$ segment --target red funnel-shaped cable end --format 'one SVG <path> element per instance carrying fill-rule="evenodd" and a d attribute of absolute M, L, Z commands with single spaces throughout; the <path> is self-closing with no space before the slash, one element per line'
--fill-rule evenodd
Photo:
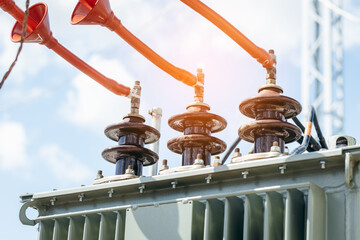
<path fill-rule="evenodd" d="M 77 4 L 72 14 L 71 19 L 71 24 L 75 24 L 90 25 L 88 24 L 107 26 L 107 21 L 109 16 L 113 14 L 110 5 L 109 0 L 80 0 Z"/>
<path fill-rule="evenodd" d="M 43 44 L 51 48 L 50 44 L 54 39 L 51 32 L 50 27 L 48 15 L 48 8 L 46 4 L 42 3 L 37 3 L 29 8 L 29 15 L 37 24 L 37 25 L 32 32 L 27 31 L 24 42 L 34 42 L 38 43 Z M 20 42 L 21 38 L 22 30 L 22 23 L 16 22 L 12 30 L 11 35 L 11 40 L 15 42 Z"/>

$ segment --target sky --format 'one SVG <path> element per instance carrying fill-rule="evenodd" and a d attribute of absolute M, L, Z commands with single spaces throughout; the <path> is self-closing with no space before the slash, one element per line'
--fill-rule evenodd
<path fill-rule="evenodd" d="M 0 202 L 0 208 L 5 217 L 0 219 L 0 231 L 3 239 L 35 239 L 37 234 L 36 227 L 23 226 L 17 218 L 21 205 L 18 197 L 23 194 L 48 191 L 91 184 L 98 170 L 102 169 L 105 176 L 113 175 L 115 171 L 114 165 L 102 160 L 101 151 L 117 143 L 106 138 L 103 132 L 106 126 L 120 122 L 130 109 L 129 99 L 112 94 L 44 46 L 29 42 L 24 47 L 17 64 L 0 92 L 0 184 L 3 193 Z M 111 2 L 114 13 L 130 31 L 170 62 L 193 73 L 199 65 L 205 69 L 205 102 L 211 106 L 211 112 L 226 118 L 228 126 L 225 130 L 213 135 L 223 140 L 230 146 L 237 136 L 238 127 L 253 120 L 241 115 L 238 108 L 241 101 L 257 94 L 257 88 L 265 83 L 265 70 L 232 40 L 210 23 L 180 1 L 176 0 L 120 0 Z M 173 115 L 185 112 L 187 105 L 193 101 L 193 89 L 167 75 L 138 53 L 115 34 L 100 26 L 74 26 L 70 24 L 70 17 L 77 0 L 52 1 L 47 0 L 51 29 L 59 42 L 105 75 L 131 87 L 137 80 L 141 82 L 142 92 L 140 111 L 146 119 L 146 124 L 151 124 L 151 117 L 147 111 L 156 106 L 163 109 L 160 144 L 160 160 L 167 158 L 171 167 L 181 165 L 181 156 L 169 151 L 166 146 L 167 141 L 183 134 L 170 128 L 166 120 Z M 275 49 L 278 65 L 277 69 L 278 83 L 284 90 L 284 94 L 301 102 L 301 0 L 225 0 L 221 1 L 203 0 L 212 8 L 224 17 L 263 49 Z M 344 19 L 345 134 L 360 139 L 360 129 L 356 122 L 360 115 L 360 103 L 357 96 L 359 87 L 357 70 L 360 62 L 360 23 Z M 7 14 L 0 10 L 0 76 L 5 73 L 15 56 L 18 46 L 9 39 L 14 20 Z M 356 16 L 360 16 L 360 3 L 355 0 L 345 0 L 344 9 Z M 243 154 L 249 152 L 250 144 L 243 142 L 239 145 Z M 17 0 L 17 4 L 24 10 L 25 0 Z M 34 212 L 29 212 L 29 216 L 36 216 Z"/>

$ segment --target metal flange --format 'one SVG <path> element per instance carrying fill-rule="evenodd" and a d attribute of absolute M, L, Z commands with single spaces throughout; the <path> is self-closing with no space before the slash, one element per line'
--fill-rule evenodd
<path fill-rule="evenodd" d="M 111 139 L 115 141 L 118 141 L 120 137 L 131 134 L 136 134 L 143 135 L 144 140 L 145 144 L 148 144 L 156 142 L 160 137 L 160 132 L 154 128 L 145 124 L 136 122 L 121 122 L 123 123 L 114 124 L 107 127 L 104 131 L 106 136 Z"/>

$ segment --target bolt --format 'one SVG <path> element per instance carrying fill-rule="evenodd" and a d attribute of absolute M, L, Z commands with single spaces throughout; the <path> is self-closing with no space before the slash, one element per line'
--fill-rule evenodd
<path fill-rule="evenodd" d="M 277 141 L 275 141 L 274 140 L 273 145 L 270 149 L 270 152 L 281 152 L 281 150 Z"/>
<path fill-rule="evenodd" d="M 128 169 L 126 169 L 125 174 L 129 174 L 134 175 L 134 171 L 131 165 L 128 165 Z"/>
<path fill-rule="evenodd" d="M 243 171 L 242 174 L 243 178 L 246 179 L 249 173 L 248 171 Z"/>
<path fill-rule="evenodd" d="M 82 202 L 84 197 L 84 194 L 82 193 L 78 195 L 79 201 Z"/>
<path fill-rule="evenodd" d="M 54 197 L 50 199 L 50 202 L 53 207 L 55 205 L 55 201 L 58 200 Z"/>
<path fill-rule="evenodd" d="M 284 150 L 284 154 L 287 155 L 289 155 L 289 151 L 288 146 L 285 146 Z"/>
<path fill-rule="evenodd" d="M 175 189 L 178 182 L 175 180 L 176 181 L 172 181 L 171 184 L 173 189 Z"/>
<path fill-rule="evenodd" d="M 205 179 L 207 184 L 209 184 L 212 178 L 212 176 L 210 173 Z"/>
<path fill-rule="evenodd" d="M 169 169 L 169 166 L 167 164 L 167 160 L 165 159 L 163 159 L 161 169 L 160 167 L 160 171 Z"/>
<path fill-rule="evenodd" d="M 281 174 L 285 174 L 286 166 L 287 165 L 281 165 L 283 166 L 279 166 L 279 169 Z"/>
<path fill-rule="evenodd" d="M 240 152 L 240 148 L 235 148 L 235 150 L 232 158 L 234 159 L 235 158 L 243 156 L 242 155 Z"/>
<path fill-rule="evenodd" d="M 108 194 L 109 198 L 112 198 L 114 191 L 115 190 L 111 189 L 108 191 Z"/>
<path fill-rule="evenodd" d="M 145 188 L 145 184 L 143 184 L 138 188 L 141 194 L 142 193 L 143 193 Z"/>
<path fill-rule="evenodd" d="M 326 165 L 327 161 L 323 160 L 321 160 L 320 163 L 321 169 L 325 169 L 326 167 Z"/>
<path fill-rule="evenodd" d="M 216 166 L 220 166 L 221 164 L 220 157 L 218 156 L 216 156 L 213 164 L 214 168 Z"/>
<path fill-rule="evenodd" d="M 204 162 L 202 158 L 202 154 L 197 154 L 197 157 L 194 162 L 194 165 L 204 165 Z"/>
<path fill-rule="evenodd" d="M 96 180 L 100 179 L 104 177 L 102 174 L 102 170 L 98 170 L 97 173 L 96 178 L 95 176 L 95 180 Z"/>

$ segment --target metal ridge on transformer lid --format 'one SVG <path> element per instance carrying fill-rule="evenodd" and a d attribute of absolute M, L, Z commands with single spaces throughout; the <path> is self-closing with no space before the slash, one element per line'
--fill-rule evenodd
<path fill-rule="evenodd" d="M 61 195 L 75 194 L 81 192 L 87 193 L 89 191 L 101 191 L 105 189 L 134 186 L 139 186 L 139 184 L 157 184 L 163 182 L 168 182 L 171 180 L 176 179 L 180 182 L 185 182 L 189 179 L 188 183 L 195 184 L 194 179 L 195 178 L 205 183 L 205 177 L 211 174 L 214 176 L 221 174 L 223 179 L 229 178 L 233 179 L 232 175 L 229 175 L 230 172 L 240 172 L 245 169 L 256 171 L 261 171 L 261 169 L 270 169 L 271 166 L 280 166 L 285 163 L 289 166 L 295 165 L 304 166 L 304 162 L 307 163 L 307 167 L 321 169 L 321 164 L 319 160 L 326 159 L 327 161 L 326 167 L 329 167 L 333 165 L 344 165 L 345 154 L 349 153 L 355 156 L 360 156 L 360 146 L 350 146 L 348 147 L 335 149 L 298 155 L 277 157 L 255 161 L 247 161 L 235 164 L 223 165 L 216 167 L 207 167 L 193 171 L 179 172 L 169 175 L 167 174 L 148 177 L 143 176 L 139 178 L 131 179 L 124 181 L 108 182 L 110 183 L 95 185 L 88 185 L 80 187 L 30 194 L 35 199 L 46 198 Z M 301 168 L 296 167 L 292 170 L 302 172 Z M 29 194 L 24 195 L 24 198 L 28 199 Z M 275 174 L 280 174 L 280 172 L 275 173 L 273 170 L 270 171 Z"/>

